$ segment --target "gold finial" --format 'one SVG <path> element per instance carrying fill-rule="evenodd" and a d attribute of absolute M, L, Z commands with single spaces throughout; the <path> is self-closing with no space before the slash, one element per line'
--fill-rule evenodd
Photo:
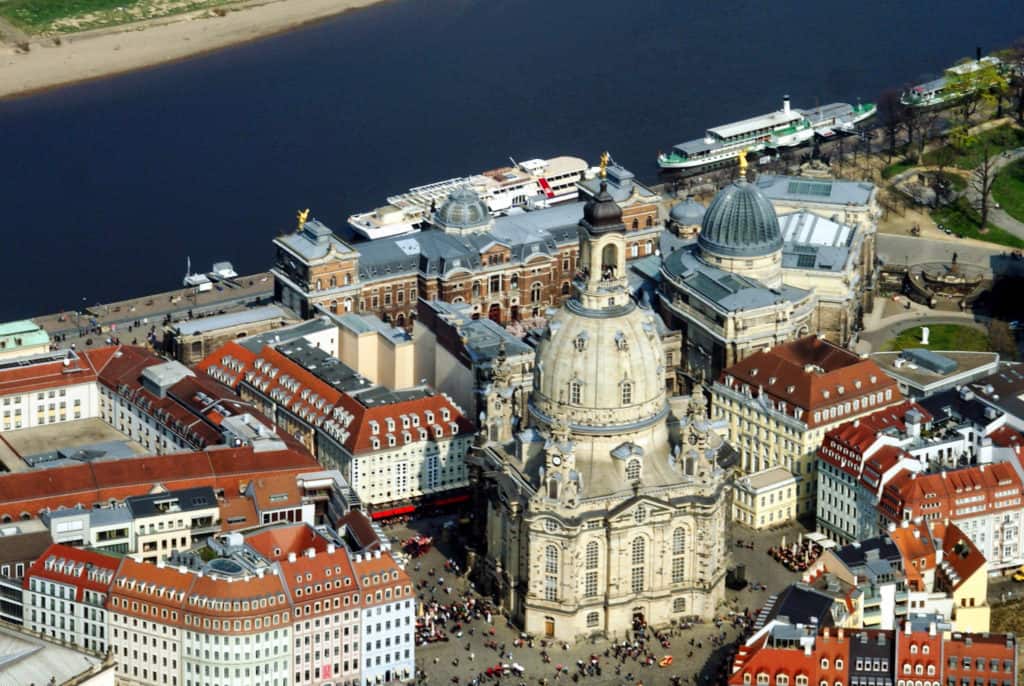
<path fill-rule="evenodd" d="M 748 164 L 747 160 L 747 156 L 748 150 L 744 149 L 738 153 L 739 173 L 741 179 L 746 179 Z"/>
<path fill-rule="evenodd" d="M 600 178 L 605 179 L 607 175 L 607 167 L 610 160 L 610 154 L 606 151 L 601 154 L 600 159 Z"/>
<path fill-rule="evenodd" d="M 309 207 L 304 210 L 297 211 L 297 231 L 301 231 L 306 223 L 310 212 Z"/>

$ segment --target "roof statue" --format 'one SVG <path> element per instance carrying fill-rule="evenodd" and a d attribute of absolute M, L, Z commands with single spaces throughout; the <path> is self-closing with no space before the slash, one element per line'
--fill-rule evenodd
<path fill-rule="evenodd" d="M 601 154 L 600 159 L 600 178 L 603 179 L 607 178 L 607 167 L 610 160 L 610 154 L 606 151 Z"/>
<path fill-rule="evenodd" d="M 550 430 L 552 440 L 559 444 L 563 444 L 572 441 L 572 433 L 564 413 L 559 413 L 555 418 Z"/>
<path fill-rule="evenodd" d="M 302 231 L 302 230 L 306 223 L 310 213 L 310 209 L 306 208 L 297 212 L 297 231 Z"/>
<path fill-rule="evenodd" d="M 738 154 L 739 173 L 740 179 L 745 180 L 747 175 L 748 165 L 747 159 L 748 149 L 742 149 Z"/>

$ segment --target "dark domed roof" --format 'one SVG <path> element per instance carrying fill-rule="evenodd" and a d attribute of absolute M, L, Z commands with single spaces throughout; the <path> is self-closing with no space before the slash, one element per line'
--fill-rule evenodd
<path fill-rule="evenodd" d="M 771 204 L 757 187 L 744 181 L 737 181 L 720 191 L 710 204 L 704 216 L 698 242 L 702 249 L 721 255 L 751 257 L 769 254 L 782 249 L 782 241 L 777 216 Z"/>
<path fill-rule="evenodd" d="M 606 233 L 615 231 L 624 232 L 625 228 L 622 222 L 622 213 L 621 209 L 608 192 L 606 184 L 602 181 L 599 193 L 591 198 L 584 207 L 584 217 L 580 224 L 592 234 Z"/>
<path fill-rule="evenodd" d="M 670 210 L 670 220 L 683 226 L 700 225 L 706 213 L 706 208 L 691 197 L 687 197 L 685 201 L 677 204 Z"/>
<path fill-rule="evenodd" d="M 487 226 L 491 219 L 491 215 L 486 205 L 475 191 L 467 186 L 463 186 L 452 191 L 445 202 L 436 210 L 433 216 L 433 223 L 442 228 L 449 228 L 464 229 Z"/>

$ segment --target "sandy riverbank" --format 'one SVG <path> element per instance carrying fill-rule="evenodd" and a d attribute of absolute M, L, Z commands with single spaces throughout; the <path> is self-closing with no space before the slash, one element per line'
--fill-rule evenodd
<path fill-rule="evenodd" d="M 52 38 L 34 38 L 28 53 L 19 52 L 14 45 L 0 42 L 0 98 L 111 75 L 188 57 L 289 30 L 306 23 L 372 4 L 379 0 L 264 0 L 235 8 L 222 17 L 203 12 L 118 28 L 61 37 L 61 45 L 55 45 Z"/>

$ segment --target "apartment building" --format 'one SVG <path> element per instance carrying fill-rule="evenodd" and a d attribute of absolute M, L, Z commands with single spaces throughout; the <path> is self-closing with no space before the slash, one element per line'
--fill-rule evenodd
<path fill-rule="evenodd" d="M 35 561 L 24 581 L 24 627 L 100 654 L 106 653 L 109 645 L 107 606 L 110 587 L 120 563 L 119 559 L 101 553 L 54 544 Z"/>
<path fill-rule="evenodd" d="M 925 474 L 901 471 L 883 489 L 877 510 L 883 520 L 897 525 L 920 518 L 927 522 L 953 523 L 969 537 L 988 562 L 989 570 L 995 572 L 1020 566 L 1024 561 L 1020 537 L 1024 519 L 1021 478 L 1013 465 L 1005 462 L 977 465 L 958 469 Z"/>
<path fill-rule="evenodd" d="M 815 510 L 816 454 L 826 432 L 838 425 L 902 401 L 895 382 L 881 371 L 875 363 L 821 338 L 810 336 L 755 353 L 726 369 L 711 388 L 712 419 L 727 421 L 727 441 L 741 454 L 741 469 L 744 474 L 753 474 L 778 466 L 789 469 L 797 480 L 798 493 L 794 516 L 811 515 Z"/>
<path fill-rule="evenodd" d="M 210 560 L 191 554 L 178 554 L 156 564 L 116 558 L 97 587 L 106 595 L 100 606 L 105 607 L 106 636 L 116 662 L 118 683 L 146 686 L 347 686 L 409 679 L 414 672 L 415 595 L 409 578 L 382 544 L 372 552 L 351 550 L 332 530 L 318 531 L 305 524 L 282 524 L 246 536 L 231 534 L 209 541 Z M 65 556 L 78 555 L 105 556 L 54 544 L 52 551 L 30 570 L 26 587 L 45 587 Z M 73 568 L 66 587 L 52 593 L 68 600 L 83 592 L 89 582 Z M 37 615 L 36 625 L 44 632 L 57 631 L 63 619 L 53 612 Z M 67 633 L 69 643 L 87 640 L 89 636 Z"/>

